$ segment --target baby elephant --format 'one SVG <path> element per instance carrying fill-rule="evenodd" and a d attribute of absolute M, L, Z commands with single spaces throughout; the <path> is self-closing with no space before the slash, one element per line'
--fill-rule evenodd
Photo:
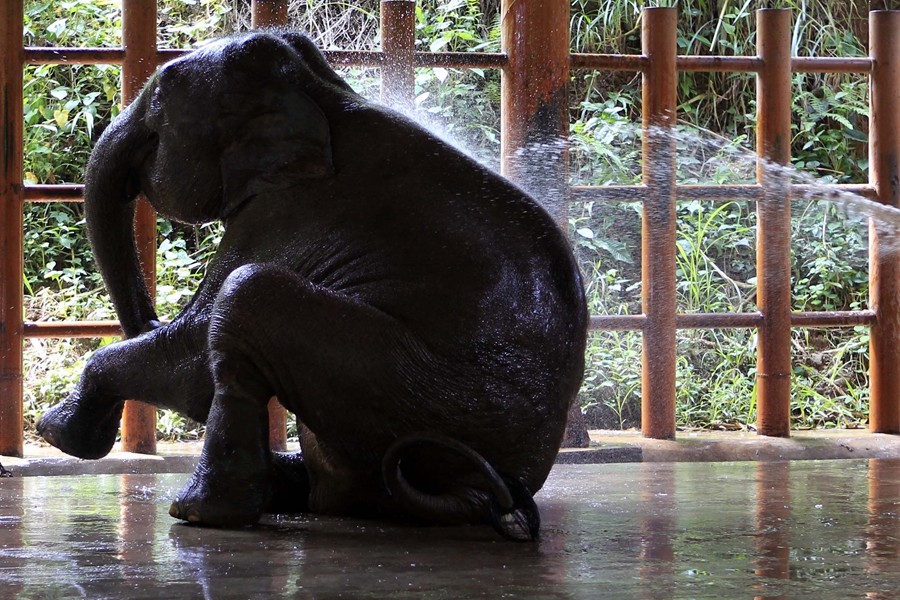
<path fill-rule="evenodd" d="M 137 98 L 106 130 L 91 155 L 86 177 L 85 212 L 93 251 L 127 339 L 103 348 L 91 358 L 71 396 L 43 416 L 38 431 L 51 444 L 79 458 L 100 458 L 113 447 L 125 398 L 172 409 L 208 425 L 199 466 L 170 509 L 173 518 L 219 527 L 254 524 L 264 512 L 308 511 L 443 524 L 490 523 L 507 537 L 535 539 L 540 521 L 532 496 L 541 488 L 555 459 L 583 373 L 587 315 L 581 279 L 566 238 L 530 196 L 409 120 L 356 94 L 331 68 L 311 41 L 300 34 L 251 33 L 218 40 L 161 67 Z M 172 323 L 160 325 L 138 264 L 133 227 L 135 199 L 141 192 L 164 217 L 191 224 L 222 220 L 226 232 L 196 295 Z M 267 401 L 273 396 L 298 417 L 302 455 L 272 454 L 267 445 Z"/>

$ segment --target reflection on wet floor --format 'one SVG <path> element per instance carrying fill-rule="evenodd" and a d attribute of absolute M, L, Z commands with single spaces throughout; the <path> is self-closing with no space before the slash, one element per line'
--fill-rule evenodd
<path fill-rule="evenodd" d="M 169 501 L 187 479 L 187 474 L 12 478 L 0 480 L 0 598 L 322 598 L 326 597 L 517 598 L 897 598 L 900 591 L 900 459 L 780 463 L 658 463 L 557 466 L 537 500 L 543 515 L 542 540 L 534 545 L 500 541 L 488 527 L 428 528 L 316 517 L 268 518 L 258 527 L 236 530 L 205 529 L 179 524 L 167 515 Z"/>

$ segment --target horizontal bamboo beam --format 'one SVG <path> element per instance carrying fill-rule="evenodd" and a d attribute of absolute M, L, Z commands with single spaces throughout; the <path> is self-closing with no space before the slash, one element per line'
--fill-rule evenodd
<path fill-rule="evenodd" d="M 113 337 L 124 337 L 118 321 L 80 321 L 78 322 L 26 322 L 24 326 L 24 337 L 29 338 L 90 338 Z"/>
<path fill-rule="evenodd" d="M 851 57 L 847 58 L 829 57 L 792 57 L 792 72 L 799 73 L 870 73 L 873 68 L 873 62 L 871 58 L 865 57 Z"/>
<path fill-rule="evenodd" d="M 791 326 L 802 328 L 870 326 L 875 323 L 876 317 L 874 311 L 865 310 L 863 311 L 836 311 L 806 312 L 792 313 L 791 318 Z"/>
<path fill-rule="evenodd" d="M 121 48 L 52 48 L 26 47 L 25 52 L 25 64 L 122 64 L 125 55 Z M 417 51 L 414 55 L 414 66 L 421 68 L 435 67 L 456 68 L 504 68 L 509 60 L 504 53 L 447 52 L 433 53 Z M 677 57 L 676 65 L 679 72 L 758 72 L 762 67 L 762 60 L 753 56 L 712 56 L 685 55 Z M 793 57 L 791 63 L 792 72 L 821 73 L 871 73 L 873 61 L 866 57 Z M 642 71 L 647 65 L 646 56 L 572 53 L 570 57 L 571 68 L 576 69 L 615 71 Z M 376 68 L 384 64 L 387 56 L 379 51 L 360 51 L 328 50 L 323 52 L 329 62 L 336 66 L 356 66 Z M 176 49 L 162 49 L 157 51 L 157 62 L 161 64 L 183 55 L 189 51 Z"/>
<path fill-rule="evenodd" d="M 681 313 L 676 315 L 676 329 L 733 329 L 758 327 L 762 322 L 762 315 L 756 311 L 751 313 Z"/>
<path fill-rule="evenodd" d="M 681 313 L 676 315 L 676 329 L 729 329 L 754 328 L 760 325 L 763 319 L 759 311 L 749 313 Z M 799 328 L 841 327 L 870 326 L 875 322 L 875 312 L 867 311 L 830 311 L 796 312 L 791 314 L 791 326 Z M 601 315 L 590 317 L 590 331 L 610 330 L 623 331 L 641 331 L 646 321 L 645 315 Z"/>
<path fill-rule="evenodd" d="M 125 49 L 117 48 L 48 48 L 25 47 L 25 65 L 56 64 L 122 64 L 125 57 Z"/>
<path fill-rule="evenodd" d="M 57 184 L 53 185 L 26 185 L 25 188 L 24 198 L 26 202 L 79 202 L 83 201 L 84 184 Z"/>
<path fill-rule="evenodd" d="M 125 53 L 122 48 L 50 48 L 28 47 L 25 51 L 25 63 L 33 65 L 40 64 L 120 64 L 124 61 Z M 499 53 L 440 52 L 441 53 L 417 52 L 414 55 L 414 66 L 419 67 L 488 68 L 503 68 L 507 63 L 507 55 Z M 361 51 L 327 50 L 323 52 L 327 60 L 335 66 L 345 66 L 381 67 L 387 59 L 385 54 L 379 51 Z M 184 55 L 190 51 L 178 49 L 159 49 L 155 55 L 159 65 Z"/>
<path fill-rule="evenodd" d="M 476 53 L 454 52 L 428 53 L 418 52 L 414 54 L 414 67 L 446 67 L 469 68 L 504 68 L 508 62 L 508 57 L 502 53 Z"/>
<path fill-rule="evenodd" d="M 571 53 L 570 56 L 570 67 L 573 69 L 581 69 L 611 71 L 643 71 L 648 63 L 647 57 L 643 55 L 622 55 Z"/>
<path fill-rule="evenodd" d="M 590 316 L 589 331 L 642 331 L 647 320 L 645 315 L 610 315 Z"/>
<path fill-rule="evenodd" d="M 762 187 L 757 184 L 739 184 L 735 185 L 676 185 L 676 192 L 678 201 L 707 200 L 705 201 L 737 201 L 741 200 L 754 201 L 761 198 Z M 570 202 L 595 202 L 600 201 L 623 202 L 643 201 L 647 193 L 646 188 L 641 185 L 624 186 L 570 186 Z M 833 195 L 852 194 L 871 200 L 877 200 L 877 192 L 874 186 L 864 184 L 812 185 L 803 184 L 791 186 L 793 196 L 799 198 L 810 198 L 833 199 Z"/>
<path fill-rule="evenodd" d="M 763 67 L 763 61 L 757 56 L 717 56 L 683 55 L 676 58 L 676 70 L 683 72 L 739 72 L 758 73 Z M 846 73 L 871 73 L 873 63 L 870 58 L 862 57 L 841 58 L 837 57 L 793 57 L 791 61 L 791 72 L 823 73 L 827 72 Z M 617 55 L 572 53 L 570 57 L 572 69 L 580 69 L 618 71 L 643 71 L 647 63 L 646 55 Z"/>
<path fill-rule="evenodd" d="M 677 69 L 682 72 L 758 72 L 764 66 L 760 58 L 752 56 L 711 56 L 683 55 L 676 59 Z"/>
<path fill-rule="evenodd" d="M 25 338 L 77 338 L 122 337 L 122 332 L 117 321 L 81 321 L 79 322 L 25 322 L 24 327 Z M 676 315 L 676 328 L 684 329 L 720 328 L 724 329 L 751 328 L 758 326 L 763 319 L 757 311 L 750 313 L 683 313 Z M 820 312 L 796 312 L 791 315 L 791 327 L 807 328 L 868 326 L 873 324 L 876 318 L 873 311 L 822 311 Z M 644 315 L 596 315 L 590 317 L 590 330 L 595 331 L 607 330 L 628 331 L 641 331 L 647 319 Z"/>
<path fill-rule="evenodd" d="M 677 197 L 679 201 L 703 200 L 712 201 L 734 201 L 743 200 L 754 201 L 759 199 L 762 188 L 756 184 L 739 184 L 735 185 L 676 185 Z M 570 202 L 590 202 L 594 201 L 631 202 L 642 201 L 648 192 L 643 184 L 630 186 L 571 186 L 569 198 Z M 24 198 L 26 202 L 83 202 L 83 184 L 58 184 L 56 185 L 26 185 Z M 808 185 L 792 185 L 793 196 L 802 198 L 811 197 L 828 198 L 830 191 L 839 194 L 848 193 L 866 198 L 873 201 L 877 200 L 877 192 L 874 186 L 865 184 Z"/>

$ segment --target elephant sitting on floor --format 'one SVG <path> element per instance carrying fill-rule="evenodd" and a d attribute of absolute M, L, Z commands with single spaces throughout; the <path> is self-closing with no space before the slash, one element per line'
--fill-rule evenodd
<path fill-rule="evenodd" d="M 161 67 L 134 102 L 107 128 L 93 151 L 86 176 L 85 211 L 93 251 L 127 339 L 96 351 L 70 396 L 43 416 L 38 430 L 49 443 L 79 458 L 102 458 L 114 445 L 125 398 L 175 410 L 208 426 L 197 471 L 170 507 L 173 518 L 215 526 L 253 525 L 265 511 L 308 511 L 443 524 L 490 523 L 507 537 L 535 539 L 540 521 L 532 496 L 541 488 L 555 459 L 583 372 L 587 313 L 580 275 L 566 238 L 544 210 L 524 192 L 397 113 L 365 101 L 338 76 L 308 37 L 292 33 L 249 33 L 218 40 Z M 161 326 L 141 273 L 134 242 L 134 201 L 141 192 L 164 217 L 186 223 L 224 222 L 225 234 L 196 294 L 173 322 Z M 273 396 L 299 418 L 302 454 L 294 456 L 269 452 L 267 401 Z"/>

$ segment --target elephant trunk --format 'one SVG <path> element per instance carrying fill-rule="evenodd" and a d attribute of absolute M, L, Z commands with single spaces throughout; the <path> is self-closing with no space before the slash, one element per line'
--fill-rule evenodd
<path fill-rule="evenodd" d="M 126 337 L 130 338 L 158 325 L 155 309 L 141 270 L 134 238 L 134 225 L 135 201 L 139 191 L 138 167 L 155 141 L 155 135 L 143 123 L 139 109 L 139 102 L 135 102 L 112 122 L 100 138 L 91 155 L 85 174 L 85 213 L 89 238 L 96 262 L 109 293 Z"/>
<path fill-rule="evenodd" d="M 439 434 L 429 433 L 418 433 L 401 438 L 390 447 L 383 458 L 382 473 L 387 490 L 400 507 L 419 518 L 441 524 L 454 524 L 489 521 L 496 531 L 508 539 L 519 541 L 531 541 L 537 538 L 540 521 L 539 514 L 530 492 L 516 479 L 501 476 L 482 456 L 461 442 Z M 478 491 L 467 487 L 438 495 L 424 492 L 411 485 L 403 475 L 400 466 L 403 455 L 412 447 L 421 444 L 434 444 L 453 451 L 466 458 L 486 477 L 492 494 L 486 507 L 480 499 Z"/>

